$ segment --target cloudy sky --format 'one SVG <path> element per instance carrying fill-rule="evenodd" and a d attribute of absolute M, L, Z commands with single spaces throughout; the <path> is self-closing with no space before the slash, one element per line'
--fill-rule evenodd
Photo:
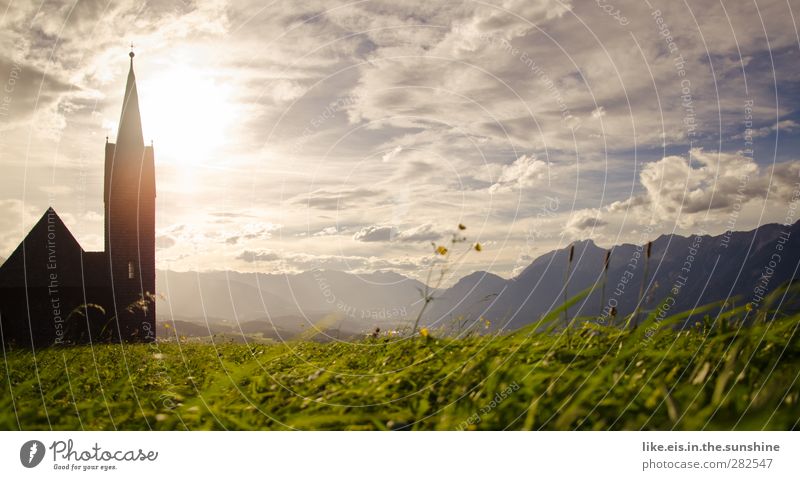
<path fill-rule="evenodd" d="M 482 269 L 509 277 L 540 254 L 589 237 L 602 246 L 641 241 L 671 232 L 746 230 L 767 222 L 784 222 L 800 180 L 800 39 L 797 26 L 800 8 L 790 1 L 536 1 L 272 1 L 158 1 L 0 2 L 0 83 L 4 83 L 0 112 L 0 257 L 7 257 L 49 205 L 53 205 L 87 251 L 102 249 L 102 184 L 104 137 L 114 139 L 128 66 L 129 43 L 133 42 L 145 138 L 155 144 L 158 190 L 158 267 L 182 270 L 300 271 L 318 267 L 360 272 L 387 269 L 417 277 L 430 262 L 431 242 L 444 242 L 460 222 L 471 240 L 483 243 L 485 251 L 467 256 L 461 271 Z"/>

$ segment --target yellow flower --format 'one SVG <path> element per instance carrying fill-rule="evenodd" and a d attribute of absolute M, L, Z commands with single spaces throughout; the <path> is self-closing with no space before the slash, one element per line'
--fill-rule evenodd
<path fill-rule="evenodd" d="M 745 306 L 746 311 L 748 312 L 752 311 L 753 308 L 751 303 L 749 301 Z"/>
<path fill-rule="evenodd" d="M 436 248 L 436 252 L 441 255 L 446 255 L 448 251 L 449 250 L 445 247 L 443 246 L 439 246 Z"/>
<path fill-rule="evenodd" d="M 488 320 L 484 320 L 485 329 L 486 329 L 490 328 L 491 324 L 492 323 Z"/>
<path fill-rule="evenodd" d="M 420 335 L 423 337 L 427 338 L 429 334 L 429 330 L 426 328 L 424 327 L 420 329 Z"/>
<path fill-rule="evenodd" d="M 171 328 L 170 324 L 166 323 L 165 322 L 164 326 L 166 329 L 170 329 Z"/>
<path fill-rule="evenodd" d="M 479 252 L 482 251 L 482 245 L 480 243 L 476 243 L 474 246 L 474 249 Z"/>
<path fill-rule="evenodd" d="M 458 229 L 461 230 L 465 230 L 466 228 L 466 226 L 460 223 L 459 222 Z"/>

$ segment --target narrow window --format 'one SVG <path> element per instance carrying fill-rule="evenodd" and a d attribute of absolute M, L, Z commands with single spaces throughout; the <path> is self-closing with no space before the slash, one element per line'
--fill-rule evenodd
<path fill-rule="evenodd" d="M 128 262 L 128 279 L 133 279 L 135 278 L 134 271 L 134 266 L 133 262 Z"/>

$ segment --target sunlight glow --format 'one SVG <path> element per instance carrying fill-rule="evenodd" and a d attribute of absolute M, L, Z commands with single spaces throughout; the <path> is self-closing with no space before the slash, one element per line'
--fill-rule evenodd
<path fill-rule="evenodd" d="M 140 97 L 144 133 L 146 144 L 153 138 L 159 160 L 181 165 L 189 165 L 201 162 L 212 162 L 226 142 L 230 128 L 236 117 L 236 108 L 232 100 L 231 86 L 214 82 L 212 72 L 187 67 L 175 66 L 167 70 L 153 74 L 139 80 Z"/>

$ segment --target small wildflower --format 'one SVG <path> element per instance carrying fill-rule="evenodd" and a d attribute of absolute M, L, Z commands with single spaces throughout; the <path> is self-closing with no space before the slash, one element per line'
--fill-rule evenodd
<path fill-rule="evenodd" d="M 748 312 L 752 311 L 753 307 L 751 303 L 749 301 L 745 306 L 746 311 Z"/>
<path fill-rule="evenodd" d="M 485 329 L 489 329 L 491 325 L 491 322 L 488 320 L 484 320 L 484 327 Z"/>
<path fill-rule="evenodd" d="M 458 229 L 461 230 L 465 230 L 466 228 L 466 226 L 460 223 L 459 222 Z"/>
<path fill-rule="evenodd" d="M 438 246 L 436 249 L 436 253 L 437 253 L 440 255 L 446 255 L 448 251 L 448 250 L 446 247 L 442 246 Z"/>
<path fill-rule="evenodd" d="M 476 243 L 474 246 L 474 249 L 479 252 L 481 252 L 483 247 L 482 246 L 480 243 Z"/>
<path fill-rule="evenodd" d="M 164 326 L 164 328 L 168 329 L 172 328 L 171 327 L 169 323 L 165 323 Z"/>
<path fill-rule="evenodd" d="M 422 337 L 427 338 L 429 335 L 429 330 L 425 327 L 424 327 L 420 329 L 420 332 L 419 332 Z"/>

